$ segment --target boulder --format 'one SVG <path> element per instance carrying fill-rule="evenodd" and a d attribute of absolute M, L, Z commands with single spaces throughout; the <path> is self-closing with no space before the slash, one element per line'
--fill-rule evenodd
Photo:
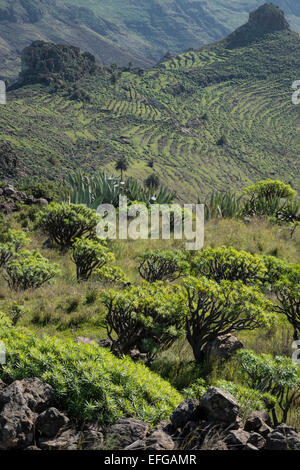
<path fill-rule="evenodd" d="M 146 440 L 146 449 L 148 450 L 165 451 L 174 450 L 175 446 L 175 444 L 171 436 L 166 433 L 161 429 L 157 429 L 151 433 Z"/>
<path fill-rule="evenodd" d="M 0 391 L 0 450 L 21 449 L 29 446 L 33 444 L 34 434 L 34 424 L 36 415 L 29 407 L 26 398 L 24 397 L 22 384 L 18 381 Z"/>
<path fill-rule="evenodd" d="M 215 357 L 226 360 L 230 359 L 236 352 L 244 347 L 240 340 L 234 336 L 230 334 L 226 334 L 218 337 L 216 339 L 212 344 L 211 353 Z"/>
<path fill-rule="evenodd" d="M 100 450 L 103 448 L 104 440 L 104 436 L 102 430 L 103 429 L 96 424 L 88 423 L 84 428 L 82 432 L 81 439 L 81 446 L 83 450 Z"/>
<path fill-rule="evenodd" d="M 230 450 L 241 450 L 245 447 L 249 440 L 250 436 L 250 434 L 242 429 L 237 429 L 239 430 L 233 430 L 229 431 L 227 435 L 225 440 L 227 445 Z"/>
<path fill-rule="evenodd" d="M 199 405 L 199 404 L 198 400 L 192 398 L 188 398 L 179 405 L 173 413 L 172 412 L 171 419 L 172 425 L 176 428 L 183 428 L 187 422 L 192 421 L 193 416 L 197 409 Z"/>
<path fill-rule="evenodd" d="M 266 444 L 266 440 L 261 434 L 253 432 L 253 434 L 252 432 L 248 441 L 248 444 L 253 446 L 260 450 L 264 448 Z"/>
<path fill-rule="evenodd" d="M 109 444 L 118 449 L 124 449 L 135 442 L 139 440 L 144 440 L 150 429 L 150 425 L 141 421 L 131 418 L 124 418 L 126 419 L 121 419 L 111 426 L 106 430 L 106 440 L 110 440 Z"/>
<path fill-rule="evenodd" d="M 78 450 L 81 439 L 81 434 L 74 429 L 67 429 L 54 438 L 52 439 L 46 438 L 42 438 L 38 439 L 38 446 L 43 450 Z"/>
<path fill-rule="evenodd" d="M 236 423 L 240 410 L 237 400 L 228 392 L 221 389 L 215 387 L 211 387 L 203 396 L 200 402 L 200 404 L 197 412 L 200 416 L 208 421 L 229 425 L 235 423 Z"/>
<path fill-rule="evenodd" d="M 268 435 L 266 444 L 265 449 L 268 450 L 300 450 L 300 435 L 295 428 L 289 426 L 285 424 L 281 424 L 273 431 Z"/>
<path fill-rule="evenodd" d="M 57 435 L 61 428 L 69 424 L 69 418 L 55 408 L 52 407 L 45 411 L 37 417 L 35 426 L 37 431 L 43 436 L 49 437 L 53 437 Z"/>
<path fill-rule="evenodd" d="M 267 424 L 270 428 L 271 426 L 271 421 L 270 417 L 267 412 L 263 411 L 253 411 L 247 418 L 245 424 L 245 430 L 250 432 L 253 431 L 257 431 L 262 425 Z"/>
<path fill-rule="evenodd" d="M 17 381 L 12 384 L 12 386 L 20 386 L 24 397 L 28 406 L 32 411 L 37 413 L 41 413 L 47 409 L 52 406 L 54 399 L 54 391 L 52 387 L 48 384 L 44 383 L 37 378 L 29 378 L 21 381 Z"/>

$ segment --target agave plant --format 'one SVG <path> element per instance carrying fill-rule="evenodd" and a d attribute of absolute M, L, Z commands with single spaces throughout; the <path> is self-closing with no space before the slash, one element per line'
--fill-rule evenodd
<path fill-rule="evenodd" d="M 238 217 L 241 215 L 242 203 L 242 196 L 238 196 L 234 193 L 230 191 L 221 191 L 217 192 L 213 192 L 210 196 L 209 199 L 205 204 L 205 216 L 206 220 L 214 218 L 227 218 Z"/>
<path fill-rule="evenodd" d="M 69 176 L 67 181 L 70 188 L 69 197 L 69 202 L 76 204 L 84 204 L 91 208 L 96 209 L 101 204 L 113 204 L 116 208 L 119 204 L 119 196 L 124 195 L 128 197 L 129 202 L 137 201 L 142 202 L 148 205 L 152 203 L 167 204 L 171 204 L 174 200 L 176 196 L 176 192 L 171 192 L 162 186 L 156 195 L 151 189 L 146 189 L 140 185 L 138 181 L 130 177 L 126 183 L 121 182 L 119 178 L 109 177 L 103 173 L 99 173 L 93 176 L 84 175 L 81 171 Z"/>

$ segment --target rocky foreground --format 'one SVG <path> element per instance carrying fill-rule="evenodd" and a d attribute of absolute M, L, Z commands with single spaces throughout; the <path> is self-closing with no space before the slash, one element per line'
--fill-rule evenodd
<path fill-rule="evenodd" d="M 0 450 L 87 450 L 116 449 L 133 451 L 138 450 L 150 450 L 169 451 L 178 449 L 199 450 L 300 450 L 300 435 L 297 430 L 283 423 L 273 430 L 268 414 L 262 411 L 252 412 L 244 422 L 241 418 L 239 405 L 233 396 L 227 392 L 213 387 L 209 389 L 199 402 L 194 399 L 188 399 L 179 405 L 168 421 L 161 422 L 155 429 L 151 429 L 149 424 L 132 418 L 124 418 L 109 426 L 104 426 L 97 423 L 87 423 L 79 426 L 56 408 L 53 388 L 36 378 L 29 378 L 7 385 L 0 381 Z"/>

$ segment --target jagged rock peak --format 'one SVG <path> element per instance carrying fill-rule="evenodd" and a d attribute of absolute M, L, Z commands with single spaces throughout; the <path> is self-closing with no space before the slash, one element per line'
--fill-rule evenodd
<path fill-rule="evenodd" d="M 267 3 L 250 13 L 248 22 L 236 30 L 224 40 L 229 48 L 241 47 L 261 39 L 268 34 L 283 31 L 289 31 L 289 24 L 285 18 L 284 12 L 278 7 L 271 3 Z"/>
<path fill-rule="evenodd" d="M 289 24 L 285 18 L 284 12 L 277 6 L 271 3 L 266 3 L 260 7 L 256 10 L 250 13 L 249 18 L 249 24 L 258 26 L 262 27 L 266 31 L 274 31 L 278 30 L 289 29 Z"/>

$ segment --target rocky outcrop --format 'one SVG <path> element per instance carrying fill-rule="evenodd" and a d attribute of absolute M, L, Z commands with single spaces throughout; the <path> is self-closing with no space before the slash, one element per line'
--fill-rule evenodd
<path fill-rule="evenodd" d="M 42 41 L 36 41 L 22 51 L 22 71 L 20 74 L 17 87 L 30 84 L 39 83 L 49 84 L 63 81 L 70 82 L 74 82 L 87 75 L 94 73 L 97 67 L 95 57 L 89 53 L 81 53 L 79 48 L 69 45 L 63 45 L 50 43 Z"/>
<path fill-rule="evenodd" d="M 289 30 L 289 23 L 286 21 L 284 13 L 279 7 L 274 5 L 271 3 L 266 3 L 258 8 L 258 9 L 250 13 L 248 23 L 247 23 L 236 30 L 224 40 L 227 44 L 229 48 L 239 47 L 244 46 L 258 40 L 267 34 L 285 30 Z"/>
<path fill-rule="evenodd" d="M 0 380 L 0 450 L 98 450 L 105 449 L 167 451 L 183 449 L 188 450 L 300 450 L 300 434 L 292 427 L 282 424 L 273 429 L 268 414 L 262 411 L 253 412 L 248 417 L 244 426 L 240 416 L 240 409 L 234 397 L 227 392 L 214 387 L 210 388 L 200 401 L 188 399 L 181 403 L 173 413 L 170 421 L 163 421 L 153 430 L 148 423 L 132 418 L 124 418 L 111 425 L 105 427 L 96 423 L 87 423 L 83 426 L 74 422 L 63 412 L 58 409 L 53 388 L 37 379 L 33 378 L 14 382 L 8 386 Z"/>
<path fill-rule="evenodd" d="M 47 206 L 51 200 L 42 198 L 35 198 L 31 196 L 26 195 L 24 192 L 16 190 L 12 185 L 9 184 L 1 188 L 0 189 L 0 211 L 6 215 L 8 215 L 19 210 L 19 204 L 22 203 L 26 205 L 34 205 Z"/>

